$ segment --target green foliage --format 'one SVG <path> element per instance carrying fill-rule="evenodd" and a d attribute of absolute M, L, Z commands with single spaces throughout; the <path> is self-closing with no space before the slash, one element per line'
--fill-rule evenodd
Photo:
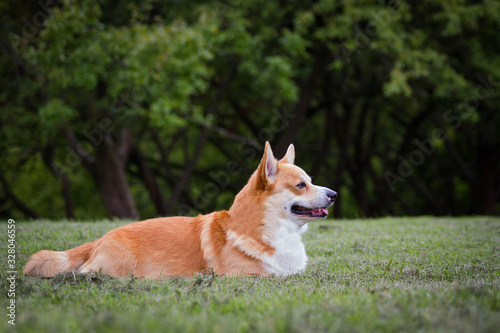
<path fill-rule="evenodd" d="M 497 157 L 493 156 L 499 140 L 494 133 L 500 122 L 496 109 L 499 102 L 500 54 L 498 39 L 500 4 L 496 1 L 453 1 L 429 0 L 417 2 L 343 1 L 320 0 L 314 3 L 295 1 L 284 4 L 273 1 L 124 1 L 117 5 L 112 1 L 64 1 L 52 7 L 41 25 L 35 19 L 42 9 L 38 5 L 2 3 L 8 37 L 7 52 L 0 57 L 1 144 L 5 153 L 0 157 L 10 181 L 17 178 L 19 166 L 42 151 L 54 150 L 53 162 L 67 172 L 78 193 L 94 193 L 99 184 L 91 184 L 82 171 L 85 166 L 71 148 L 65 133 L 72 130 L 78 141 L 89 141 L 87 133 L 108 134 L 118 148 L 123 129 L 132 132 L 132 153 L 141 152 L 167 202 L 194 159 L 198 143 L 202 152 L 173 208 L 186 205 L 198 211 L 194 201 L 211 180 L 208 172 L 224 170 L 223 164 L 235 161 L 245 169 L 231 177 L 228 185 L 202 211 L 230 206 L 231 198 L 246 181 L 259 157 L 254 148 L 268 139 L 274 144 L 294 140 L 303 169 L 316 173 L 315 182 L 348 191 L 338 203 L 351 216 L 418 213 L 461 214 L 498 212 L 498 182 L 482 175 L 499 173 Z M 393 192 L 384 177 L 385 172 L 397 173 L 401 162 L 419 149 L 414 142 L 428 139 L 434 129 L 442 129 L 448 136 L 433 139 L 435 151 Z M 134 198 L 144 209 L 143 216 L 155 215 L 144 193 L 149 191 L 136 155 L 129 157 L 126 169 L 129 186 Z M 26 175 L 16 194 L 30 206 L 35 205 L 42 216 L 52 216 L 50 204 L 34 200 L 27 189 L 52 171 L 36 168 L 37 175 Z M 479 197 L 470 206 L 465 198 L 474 198 L 479 193 L 494 193 L 490 199 Z M 293 134 L 285 130 L 295 119 L 302 119 Z M 84 213 L 101 210 L 101 206 L 76 207 Z M 58 193 L 60 183 L 53 182 L 49 193 Z M 206 127 L 210 129 L 206 140 L 198 141 Z M 14 208 L 6 204 L 3 213 L 8 216 Z M 288 112 L 291 116 L 277 119 L 276 113 Z M 99 127 L 103 121 L 110 125 L 104 130 Z M 95 155 L 99 144 L 90 147 Z M 482 202 L 493 203 L 485 210 Z M 450 189 L 450 194 L 436 196 Z"/>
<path fill-rule="evenodd" d="M 58 130 L 62 129 L 70 125 L 70 123 L 77 115 L 76 111 L 59 99 L 51 99 L 47 104 L 40 108 L 39 113 L 40 120 L 46 135 L 49 137 L 54 137 Z"/>

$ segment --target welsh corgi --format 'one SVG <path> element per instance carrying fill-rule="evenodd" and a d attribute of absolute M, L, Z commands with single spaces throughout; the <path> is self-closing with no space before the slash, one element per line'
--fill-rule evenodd
<path fill-rule="evenodd" d="M 311 179 L 302 169 L 294 165 L 295 151 L 291 144 L 284 157 L 279 161 L 274 158 L 270 143 L 266 142 L 263 156 L 257 169 L 243 188 L 237 195 L 229 211 L 220 211 L 194 217 L 169 217 L 152 219 L 128 224 L 110 231 L 101 238 L 66 251 L 55 251 L 43 250 L 33 254 L 23 269 L 24 274 L 32 276 L 52 277 L 56 274 L 73 270 L 84 273 L 98 271 L 111 276 L 131 276 L 150 278 L 177 276 L 189 276 L 211 269 L 216 274 L 235 275 L 286 276 L 304 271 L 308 259 L 300 236 L 308 229 L 308 221 L 325 218 L 328 214 L 327 208 L 334 203 L 338 193 L 330 189 L 312 184 Z"/>

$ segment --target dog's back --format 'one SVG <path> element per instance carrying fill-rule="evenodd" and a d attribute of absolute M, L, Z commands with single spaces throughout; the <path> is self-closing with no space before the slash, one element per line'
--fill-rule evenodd
<path fill-rule="evenodd" d="M 101 238 L 91 243 L 87 243 L 79 247 L 62 252 L 43 250 L 34 254 L 24 268 L 24 273 L 28 275 L 50 277 L 62 272 L 74 270 L 81 272 L 97 271 L 114 276 L 125 276 L 131 274 L 135 276 L 158 276 L 191 275 L 205 268 L 200 242 L 200 236 L 202 225 L 210 216 L 200 216 L 194 218 L 184 217 L 159 218 L 133 223 L 120 227 L 109 232 Z"/>

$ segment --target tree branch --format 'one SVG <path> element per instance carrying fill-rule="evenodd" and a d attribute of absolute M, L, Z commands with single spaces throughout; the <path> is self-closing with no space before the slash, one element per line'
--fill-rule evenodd
<path fill-rule="evenodd" d="M 18 87 L 22 86 L 21 74 L 21 70 L 26 73 L 26 69 L 24 64 L 13 48 L 7 36 L 2 36 L 1 38 L 2 42 L 14 65 Z"/>
<path fill-rule="evenodd" d="M 81 158 L 82 162 L 87 169 L 91 171 L 93 170 L 95 163 L 95 161 L 93 157 L 87 152 L 86 152 L 80 144 L 75 134 L 71 129 L 67 128 L 64 132 L 67 141 L 71 149 Z"/>
<path fill-rule="evenodd" d="M 167 213 L 171 214 L 174 205 L 178 200 L 184 188 L 188 183 L 195 166 L 198 160 L 201 155 L 202 150 L 208 138 L 209 130 L 207 127 L 204 127 L 201 133 L 199 138 L 194 152 L 191 159 L 187 165 L 185 171 L 176 186 L 170 199 L 167 204 Z M 224 94 L 227 90 L 231 82 L 236 74 L 236 67 L 234 67 L 224 83 L 220 88 L 217 93 L 212 102 L 208 108 L 206 114 L 208 115 L 214 113 L 221 101 Z"/>
<path fill-rule="evenodd" d="M 126 128 L 123 128 L 120 134 L 120 138 L 118 144 L 117 154 L 122 167 L 124 167 L 127 161 L 131 149 L 132 135 L 132 131 Z"/>
<path fill-rule="evenodd" d="M 263 146 L 256 141 L 239 135 L 231 132 L 223 128 L 216 125 L 207 123 L 197 120 L 195 120 L 195 123 L 199 125 L 217 133 L 221 135 L 231 139 L 235 141 L 243 143 L 254 147 L 259 149 L 263 148 L 261 147 Z"/>
<path fill-rule="evenodd" d="M 33 219 L 39 219 L 40 217 L 38 213 L 32 209 L 30 208 L 17 197 L 13 192 L 10 186 L 5 178 L 2 170 L 0 170 L 0 184 L 1 182 L 3 188 L 6 195 L 18 209 L 28 216 Z"/>

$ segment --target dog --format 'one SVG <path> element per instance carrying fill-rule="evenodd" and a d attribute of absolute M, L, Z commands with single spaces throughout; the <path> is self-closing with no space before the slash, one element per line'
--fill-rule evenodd
<path fill-rule="evenodd" d="M 52 277 L 59 273 L 74 271 L 85 273 L 95 271 L 112 276 L 131 276 L 153 278 L 176 276 L 192 276 L 197 273 L 212 270 L 216 274 L 232 276 L 245 275 L 268 276 L 272 274 L 283 277 L 304 271 L 308 259 L 300 236 L 308 229 L 308 221 L 325 218 L 328 214 L 327 208 L 334 203 L 337 193 L 329 188 L 313 185 L 309 176 L 300 168 L 294 165 L 295 151 L 291 144 L 284 157 L 279 161 L 274 158 L 270 143 L 266 142 L 263 156 L 257 169 L 243 188 L 236 196 L 230 209 L 192 217 L 171 217 L 151 219 L 133 223 L 112 230 L 99 239 L 62 252 L 43 250 L 33 254 L 22 270 L 26 276 Z"/>

